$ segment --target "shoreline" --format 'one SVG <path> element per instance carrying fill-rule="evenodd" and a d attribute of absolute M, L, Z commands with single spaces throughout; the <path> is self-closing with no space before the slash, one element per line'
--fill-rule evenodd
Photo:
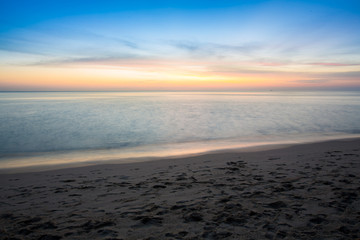
<path fill-rule="evenodd" d="M 102 160 L 97 160 L 81 161 L 62 163 L 39 164 L 26 166 L 6 167 L 0 168 L 0 174 L 6 174 L 47 171 L 71 168 L 85 167 L 97 165 L 118 164 L 124 164 L 139 163 L 153 161 L 179 159 L 220 153 L 235 152 L 250 152 L 257 151 L 274 150 L 299 145 L 338 141 L 344 141 L 360 139 L 360 134 L 353 134 L 355 135 L 332 136 L 322 137 L 321 139 L 305 140 L 293 140 L 285 141 L 256 143 L 239 145 L 235 147 L 213 147 L 213 149 L 209 148 L 183 154 L 178 153 L 167 155 L 154 155 L 138 157 L 130 157 L 120 158 L 114 157 L 110 159 Z M 30 158 L 41 158 L 41 156 L 34 156 Z M 26 159 L 31 159 L 27 157 L 23 157 Z"/>
<path fill-rule="evenodd" d="M 359 239 L 360 222 L 360 138 L 293 145 L 276 149 L 250 152 L 228 151 L 190 157 L 124 164 L 105 164 L 45 171 L 8 174 L 0 174 L 0 239 L 165 239 L 328 239 Z"/>

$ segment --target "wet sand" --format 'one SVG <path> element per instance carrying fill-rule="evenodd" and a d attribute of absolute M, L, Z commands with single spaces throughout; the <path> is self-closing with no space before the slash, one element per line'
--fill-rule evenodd
<path fill-rule="evenodd" d="M 38 172 L 0 175 L 0 239 L 195 239 L 360 239 L 360 139 L 352 139 L 297 145 L 273 150 L 250 152 L 231 151 L 184 158 L 128 164 L 111 164 Z"/>

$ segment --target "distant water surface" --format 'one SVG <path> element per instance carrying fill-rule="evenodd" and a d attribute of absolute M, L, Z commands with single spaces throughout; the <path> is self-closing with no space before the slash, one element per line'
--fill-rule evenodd
<path fill-rule="evenodd" d="M 263 144 L 302 142 L 344 137 L 360 136 L 360 92 L 185 92 L 2 92 L 0 96 L 0 168 L 46 164 L 71 163 L 85 161 L 98 161 L 116 159 L 127 159 L 132 158 L 176 155 L 228 148 L 251 146 Z"/>

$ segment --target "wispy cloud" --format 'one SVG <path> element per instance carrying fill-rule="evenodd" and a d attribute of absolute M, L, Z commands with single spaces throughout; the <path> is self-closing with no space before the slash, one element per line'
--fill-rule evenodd
<path fill-rule="evenodd" d="M 308 63 L 308 65 L 324 66 L 332 66 L 336 67 L 347 66 L 356 66 L 360 65 L 360 64 L 356 63 L 342 63 L 326 62 L 317 62 L 315 63 Z"/>
<path fill-rule="evenodd" d="M 137 55 L 125 54 L 121 55 L 108 56 L 96 57 L 81 57 L 75 58 L 77 57 L 69 58 L 61 58 L 49 60 L 43 60 L 26 64 L 28 66 L 58 66 L 82 64 L 88 65 L 89 64 L 94 64 L 115 65 L 122 65 L 118 62 L 130 61 L 128 60 L 146 59 L 145 57 L 141 57 Z"/>
<path fill-rule="evenodd" d="M 265 73 L 263 74 L 272 73 L 277 73 L 279 74 L 286 73 L 286 71 L 282 71 L 281 68 L 292 64 L 291 62 L 271 60 L 271 59 L 265 60 L 267 59 L 262 59 L 264 60 L 248 61 L 240 61 L 232 62 L 228 64 L 221 64 L 221 62 L 217 62 L 219 63 L 214 65 L 209 66 L 209 70 L 210 72 L 221 73 L 258 73 L 260 74 Z"/>
<path fill-rule="evenodd" d="M 169 44 L 178 49 L 183 50 L 192 55 L 205 56 L 221 57 L 222 58 L 234 54 L 242 54 L 249 55 L 263 47 L 260 43 L 250 43 L 235 45 L 224 44 L 210 43 L 203 42 L 181 41 L 171 41 Z"/>
<path fill-rule="evenodd" d="M 25 36 L 0 36 L 0 50 L 8 52 L 21 53 L 28 54 L 41 55 L 45 55 L 49 54 L 50 50 L 51 49 L 47 49 L 46 45 L 43 41 L 39 40 L 32 39 Z"/>
<path fill-rule="evenodd" d="M 360 83 L 360 71 L 348 71 L 346 72 L 338 72 L 324 73 L 318 74 L 322 78 L 326 78 L 343 79 L 349 79 L 358 80 Z"/>
<path fill-rule="evenodd" d="M 110 52 L 127 51 L 127 52 L 136 51 L 140 49 L 139 43 L 133 40 L 114 36 L 107 36 L 85 31 L 75 31 L 72 29 L 59 29 L 58 32 L 52 32 L 56 30 L 49 32 L 38 30 L 20 30 L 10 35 L 0 35 L 0 50 L 11 52 L 40 55 L 54 56 L 65 55 L 69 56 L 84 55 L 84 56 L 91 55 L 97 56 L 106 55 L 106 52 Z"/>
<path fill-rule="evenodd" d="M 133 41 L 126 40 L 122 39 L 115 38 L 114 40 L 130 48 L 137 49 L 139 48 L 138 44 Z"/>
<path fill-rule="evenodd" d="M 309 73 L 303 74 L 303 77 L 308 78 L 310 79 L 306 79 L 292 80 L 288 82 L 305 84 L 310 86 L 311 85 L 321 84 L 332 85 L 340 85 L 344 82 L 345 82 L 350 85 L 357 86 L 359 85 L 360 81 L 360 71 L 350 71 L 348 72 L 337 72 L 315 73 Z"/>
<path fill-rule="evenodd" d="M 294 82 L 299 83 L 312 84 L 317 84 L 330 82 L 332 80 L 326 79 L 308 79 L 304 80 L 294 80 L 290 82 Z"/>

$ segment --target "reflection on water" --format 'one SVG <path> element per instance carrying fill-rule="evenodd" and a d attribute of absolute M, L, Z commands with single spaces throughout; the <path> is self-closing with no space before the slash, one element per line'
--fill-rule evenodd
<path fill-rule="evenodd" d="M 88 161 L 121 158 L 176 155 L 224 148 L 256 145 L 260 143 L 275 143 L 319 140 L 324 138 L 347 136 L 360 133 L 360 94 L 356 92 L 313 92 L 309 93 L 293 92 L 275 92 L 259 93 L 251 92 L 231 93 L 227 92 L 211 93 L 156 92 L 30 92 L 28 93 L 0 93 L 0 167 L 5 167 L 5 163 L 15 165 L 37 164 L 42 163 L 51 164 L 69 161 Z"/>

